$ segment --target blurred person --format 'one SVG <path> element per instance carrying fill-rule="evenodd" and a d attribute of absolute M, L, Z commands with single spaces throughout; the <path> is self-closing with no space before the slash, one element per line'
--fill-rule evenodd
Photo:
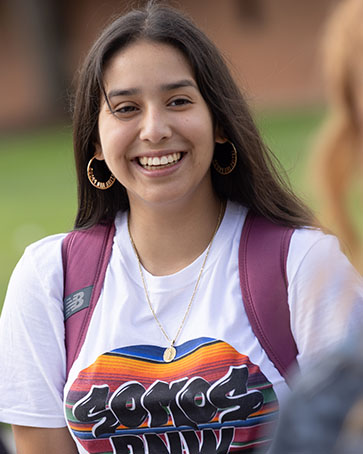
<path fill-rule="evenodd" d="M 335 231 L 351 259 L 358 269 L 363 273 L 363 235 L 357 224 L 354 214 L 354 210 L 362 222 L 363 204 L 363 25 L 363 0 L 342 0 L 333 11 L 327 22 L 322 47 L 323 66 L 328 96 L 328 112 L 326 121 L 318 137 L 316 147 L 312 156 L 312 164 L 321 204 L 323 221 Z"/>
<path fill-rule="evenodd" d="M 12 424 L 19 454 L 130 453 L 248 453 L 269 445 L 269 438 L 261 435 L 260 428 L 274 424 L 280 402 L 289 391 L 288 380 L 261 342 L 242 301 L 238 249 L 248 235 L 244 229 L 251 218 L 276 229 L 290 232 L 286 264 L 280 258 L 276 269 L 282 268 L 288 315 L 287 323 L 297 350 L 295 358 L 304 374 L 304 364 L 311 356 L 340 341 L 351 324 L 362 320 L 363 282 L 340 250 L 337 239 L 315 228 L 314 216 L 280 177 L 256 127 L 244 99 L 215 45 L 181 12 L 150 1 L 143 9 L 133 10 L 112 22 L 103 32 L 89 52 L 80 75 L 74 113 L 74 148 L 78 179 L 79 203 L 74 233 L 53 235 L 28 247 L 12 274 L 0 322 L 0 369 L 0 420 Z M 70 238 L 90 238 L 96 231 L 107 229 L 111 234 L 111 255 L 107 258 L 104 280 L 77 356 L 70 362 L 65 326 L 86 301 L 66 292 L 68 264 L 62 255 L 62 245 Z M 105 251 L 87 247 L 87 261 L 102 262 Z M 351 308 L 343 315 L 338 300 L 349 293 Z M 284 329 L 279 315 L 269 326 L 277 335 Z M 264 297 L 268 303 L 278 284 L 273 282 Z M 269 269 L 259 277 L 259 288 L 274 270 Z M 258 262 L 260 271 L 269 254 L 263 250 Z M 259 234 L 260 244 L 265 240 L 266 229 Z"/>
<path fill-rule="evenodd" d="M 363 0 L 343 0 L 333 10 L 325 26 L 322 45 L 325 77 L 327 84 L 329 105 L 327 119 L 320 133 L 312 158 L 317 184 L 320 191 L 324 220 L 336 230 L 352 261 L 363 272 L 363 235 L 356 226 L 349 200 L 352 192 L 356 191 L 360 197 L 356 209 L 363 213 L 363 21 Z M 324 358 L 310 364 L 310 373 L 300 377 L 294 384 L 294 391 L 285 402 L 280 415 L 280 420 L 269 454 L 306 454 L 310 453 L 329 454 L 357 454 L 363 452 L 363 346 L 362 325 L 359 330 L 351 332 L 344 342 Z"/>
<path fill-rule="evenodd" d="M 298 378 L 293 385 L 293 390 L 284 403 L 281 410 L 279 423 L 276 432 L 269 454 L 308 454 L 312 453 L 327 454 L 358 454 L 363 452 L 363 336 L 357 332 L 348 338 L 337 348 L 325 357 L 310 363 L 310 372 Z"/>
<path fill-rule="evenodd" d="M 4 436 L 4 430 L 2 426 L 0 424 L 0 454 L 9 454 L 9 452 L 6 446 L 5 447 Z"/>

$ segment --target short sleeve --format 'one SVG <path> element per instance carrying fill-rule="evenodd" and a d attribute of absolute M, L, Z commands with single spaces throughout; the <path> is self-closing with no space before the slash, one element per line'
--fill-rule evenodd
<path fill-rule="evenodd" d="M 62 427 L 66 425 L 63 413 L 63 391 L 65 379 L 65 355 L 63 309 L 62 302 L 63 296 L 63 274 L 61 254 L 61 245 L 64 235 L 56 235 L 46 238 L 28 247 L 12 273 L 0 321 L 0 420 L 6 423 L 39 427 Z"/>
<path fill-rule="evenodd" d="M 288 289 L 292 331 L 299 351 L 298 358 L 301 367 L 317 355 L 331 349 L 344 339 L 349 331 L 363 325 L 363 280 L 340 249 L 338 240 L 333 236 L 311 229 L 300 229 L 293 234 L 287 264 L 287 272 L 289 285 Z"/>

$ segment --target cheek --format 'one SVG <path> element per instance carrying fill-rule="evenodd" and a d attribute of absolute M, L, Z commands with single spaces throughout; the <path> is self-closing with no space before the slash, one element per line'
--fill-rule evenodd
<path fill-rule="evenodd" d="M 212 121 L 210 116 L 206 113 L 203 115 L 196 116 L 193 118 L 189 118 L 184 121 L 184 127 L 187 134 L 193 142 L 197 145 L 202 146 L 207 149 L 208 152 L 210 148 L 213 153 L 214 145 L 214 133 Z"/>
<path fill-rule="evenodd" d="M 126 152 L 128 140 L 127 130 L 123 132 L 122 128 L 109 126 L 105 127 L 100 127 L 100 141 L 103 153 L 106 160 L 111 160 L 122 155 Z"/>

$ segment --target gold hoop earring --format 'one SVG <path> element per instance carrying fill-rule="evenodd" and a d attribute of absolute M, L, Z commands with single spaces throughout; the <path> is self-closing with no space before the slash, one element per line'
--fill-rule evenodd
<path fill-rule="evenodd" d="M 231 154 L 231 160 L 229 164 L 225 166 L 223 166 L 218 162 L 217 158 L 214 158 L 212 162 L 214 168 L 219 174 L 223 175 L 227 175 L 231 173 L 235 168 L 237 164 L 237 151 L 234 144 L 230 141 L 228 140 L 224 143 L 227 143 L 231 145 L 231 149 L 229 150 Z M 225 162 L 225 156 L 221 156 L 226 154 L 221 152 L 219 154 L 222 159 L 222 164 L 224 160 Z"/>
<path fill-rule="evenodd" d="M 93 156 L 90 160 L 87 167 L 87 176 L 91 184 L 98 189 L 103 190 L 109 189 L 114 183 L 116 179 L 115 177 L 111 172 L 110 178 L 105 182 L 98 181 L 94 175 L 94 172 L 92 167 L 91 166 L 92 162 L 95 158 L 95 156 Z"/>

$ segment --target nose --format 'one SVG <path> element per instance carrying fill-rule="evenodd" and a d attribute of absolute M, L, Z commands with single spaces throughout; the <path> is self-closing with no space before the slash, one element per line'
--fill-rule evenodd
<path fill-rule="evenodd" d="M 172 132 L 167 113 L 156 107 L 150 107 L 145 111 L 142 119 L 142 123 L 140 131 L 140 139 L 151 143 L 156 144 L 170 137 Z"/>

